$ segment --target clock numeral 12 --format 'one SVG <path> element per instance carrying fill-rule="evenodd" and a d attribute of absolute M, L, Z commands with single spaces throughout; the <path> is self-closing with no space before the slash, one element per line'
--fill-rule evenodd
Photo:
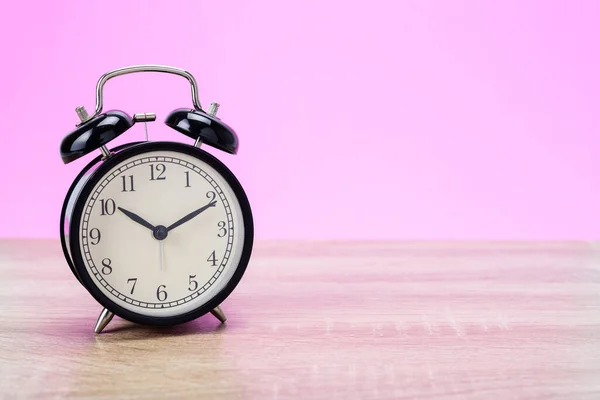
<path fill-rule="evenodd" d="M 100 200 L 101 206 L 101 216 L 109 215 L 113 215 L 115 213 L 116 207 L 114 200 L 109 198 L 110 199 L 102 199 Z"/>
<path fill-rule="evenodd" d="M 209 257 L 208 257 L 207 261 L 212 263 L 210 264 L 213 266 L 217 266 L 217 262 L 219 261 L 216 257 L 216 251 L 213 251 Z"/>
<path fill-rule="evenodd" d="M 160 163 L 161 164 L 150 164 L 151 174 L 150 180 L 167 180 L 165 179 L 167 178 L 162 175 L 166 172 L 166 167 L 164 164 Z M 155 178 L 155 170 L 157 174 Z"/>
<path fill-rule="evenodd" d="M 134 186 L 134 182 L 133 175 L 130 175 L 128 176 L 129 180 L 129 184 L 128 186 L 127 183 L 126 176 L 121 176 L 122 182 L 122 192 L 126 192 L 130 191 L 131 192 L 135 191 Z M 129 189 L 128 188 L 129 185 Z"/>
<path fill-rule="evenodd" d="M 191 187 L 190 184 L 190 178 L 189 171 L 185 171 L 186 179 L 186 186 L 184 187 Z"/>

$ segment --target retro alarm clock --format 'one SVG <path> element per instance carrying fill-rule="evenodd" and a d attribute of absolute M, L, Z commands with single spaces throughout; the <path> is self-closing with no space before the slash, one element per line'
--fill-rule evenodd
<path fill-rule="evenodd" d="M 253 220 L 247 196 L 233 173 L 219 160 L 200 148 L 204 144 L 232 154 L 237 153 L 238 141 L 236 133 L 216 116 L 219 104 L 213 103 L 206 112 L 199 103 L 196 79 L 186 70 L 158 65 L 142 65 L 113 70 L 103 75 L 97 83 L 95 112 L 90 116 L 82 106 L 76 108 L 80 121 L 76 129 L 63 139 L 59 150 L 65 165 L 95 150 L 101 153 L 87 165 L 76 178 L 67 193 L 61 213 L 60 232 L 62 247 L 67 262 L 76 278 L 103 308 L 95 327 L 95 332 L 100 333 L 115 315 L 136 323 L 151 325 L 172 325 L 189 321 L 210 312 L 223 323 L 226 319 L 221 304 L 231 293 L 242 278 L 250 258 L 253 242 Z M 126 132 L 136 123 L 155 121 L 154 113 L 141 113 L 131 116 L 122 111 L 103 111 L 103 87 L 108 80 L 117 76 L 139 72 L 160 72 L 182 76 L 190 82 L 193 107 L 175 109 L 166 117 L 165 124 L 189 138 L 189 143 L 149 141 L 146 133 L 146 140 L 110 148 L 110 142 Z"/>

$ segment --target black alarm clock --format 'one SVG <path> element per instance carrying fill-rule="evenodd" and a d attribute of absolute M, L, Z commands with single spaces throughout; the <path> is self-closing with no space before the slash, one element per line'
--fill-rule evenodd
<path fill-rule="evenodd" d="M 253 245 L 253 219 L 247 196 L 233 173 L 222 162 L 200 148 L 204 144 L 235 155 L 238 148 L 237 133 L 215 116 L 219 105 L 213 102 L 209 110 L 204 111 L 199 101 L 196 79 L 188 72 L 177 68 L 155 65 L 141 65 L 114 70 L 103 75 L 97 83 L 95 112 L 90 117 L 82 106 L 76 109 L 81 120 L 76 129 L 62 140 L 60 151 L 63 162 L 67 164 L 97 149 L 101 153 L 83 169 L 68 190 L 61 213 L 60 232 L 62 247 L 67 262 L 76 278 L 103 307 L 94 330 L 99 334 L 115 315 L 136 323 L 152 325 L 172 325 L 186 322 L 210 312 L 223 323 L 226 318 L 220 306 L 236 286 L 247 268 Z M 138 72 L 158 72 L 174 74 L 187 78 L 191 86 L 193 108 L 177 108 L 166 117 L 165 124 L 190 138 L 190 143 L 148 141 L 135 142 L 113 148 L 108 147 L 110 142 L 130 129 L 135 123 L 153 121 L 156 117 L 151 113 L 136 114 L 132 117 L 121 111 L 102 112 L 104 84 L 113 77 Z"/>

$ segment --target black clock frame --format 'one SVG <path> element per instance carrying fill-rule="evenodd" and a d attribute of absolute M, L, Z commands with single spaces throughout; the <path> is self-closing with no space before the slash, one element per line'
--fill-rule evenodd
<path fill-rule="evenodd" d="M 228 297 L 238 284 L 246 269 L 252 251 L 254 235 L 254 229 L 251 209 L 246 195 L 240 183 L 230 170 L 221 162 L 210 154 L 196 147 L 176 142 L 138 142 L 121 146 L 111 150 L 116 153 L 98 165 L 102 157 L 92 160 L 80 173 L 71 186 L 66 196 L 61 213 L 60 230 L 62 248 L 66 259 L 73 273 L 79 281 L 102 306 L 122 318 L 136 323 L 148 325 L 172 325 L 184 323 L 197 318 L 209 312 L 219 305 Z M 235 272 L 225 287 L 210 300 L 196 309 L 180 315 L 167 317 L 147 316 L 125 309 L 114 302 L 95 285 L 92 278 L 87 271 L 80 249 L 79 228 L 86 200 L 97 183 L 117 164 L 129 158 L 153 151 L 172 151 L 186 154 L 205 162 L 215 169 L 226 181 L 230 186 L 239 202 L 244 222 L 245 237 L 241 257 Z M 67 207 L 77 185 L 84 176 L 95 166 L 97 166 L 77 195 L 72 212 L 69 216 L 69 236 L 67 240 L 64 230 Z"/>

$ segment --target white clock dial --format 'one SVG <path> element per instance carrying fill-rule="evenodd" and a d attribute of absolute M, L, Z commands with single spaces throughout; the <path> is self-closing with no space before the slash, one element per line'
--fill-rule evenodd
<path fill-rule="evenodd" d="M 231 186 L 213 167 L 198 158 L 176 151 L 151 151 L 128 158 L 119 163 L 102 176 L 85 201 L 78 234 L 81 254 L 87 271 L 93 282 L 105 296 L 118 305 L 130 311 L 151 317 L 168 317 L 184 314 L 200 307 L 222 290 L 231 279 L 239 263 L 244 245 L 244 221 L 240 204 Z"/>

